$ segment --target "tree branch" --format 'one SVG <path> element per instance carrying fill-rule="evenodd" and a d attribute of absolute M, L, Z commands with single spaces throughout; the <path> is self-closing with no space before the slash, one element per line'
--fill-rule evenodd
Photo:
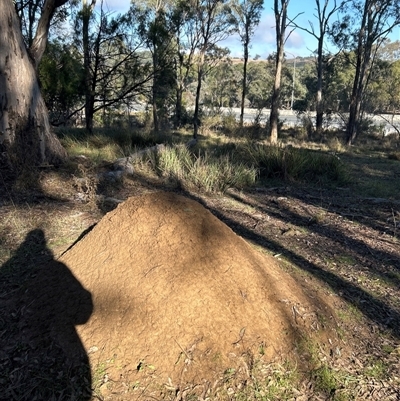
<path fill-rule="evenodd" d="M 52 18 L 56 9 L 61 6 L 67 3 L 69 0 L 46 0 L 43 9 L 42 13 L 39 20 L 37 30 L 31 46 L 29 52 L 32 58 L 35 69 L 37 68 L 44 53 L 47 43 L 50 24 Z"/>

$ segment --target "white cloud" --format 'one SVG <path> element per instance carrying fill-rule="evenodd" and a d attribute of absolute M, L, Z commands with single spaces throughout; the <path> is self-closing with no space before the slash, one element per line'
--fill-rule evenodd
<path fill-rule="evenodd" d="M 109 10 L 111 12 L 125 12 L 129 9 L 131 2 L 130 0 L 105 0 L 104 3 L 104 8 L 105 10 Z M 100 8 L 101 2 L 102 1 L 97 0 L 96 5 L 97 8 Z"/>
<path fill-rule="evenodd" d="M 229 49 L 230 51 L 230 56 L 235 57 L 241 57 L 243 52 L 242 51 L 242 45 L 239 36 L 235 34 L 222 41 L 218 44 L 221 47 L 225 47 Z"/>
<path fill-rule="evenodd" d="M 305 44 L 304 37 L 300 35 L 301 34 L 297 31 L 292 31 L 294 32 L 291 32 L 289 37 L 288 37 L 286 42 L 285 47 L 292 49 L 292 50 L 301 49 L 305 47 Z"/>
<path fill-rule="evenodd" d="M 253 49 L 252 55 L 258 54 L 265 58 L 272 53 L 276 51 L 276 42 L 275 19 L 272 13 L 264 14 L 258 26 L 252 39 Z M 302 31 L 294 30 L 289 36 L 285 44 L 285 49 L 297 56 L 308 56 L 314 49 L 315 45 L 315 41 L 308 35 Z M 288 35 L 290 31 L 289 28 L 287 31 Z"/>
<path fill-rule="evenodd" d="M 275 30 L 274 25 L 275 23 L 273 15 L 267 14 L 262 18 L 251 39 L 249 52 L 251 57 L 253 57 L 257 54 L 264 58 L 266 58 L 270 53 L 274 51 L 275 41 Z M 220 46 L 229 48 L 233 57 L 243 57 L 243 48 L 239 37 L 236 33 L 220 43 Z"/>
<path fill-rule="evenodd" d="M 275 22 L 273 14 L 264 14 L 264 15 L 255 31 L 254 35 L 252 39 L 252 43 L 257 45 L 262 43 L 267 45 L 271 44 L 275 44 L 276 39 L 275 38 Z"/>

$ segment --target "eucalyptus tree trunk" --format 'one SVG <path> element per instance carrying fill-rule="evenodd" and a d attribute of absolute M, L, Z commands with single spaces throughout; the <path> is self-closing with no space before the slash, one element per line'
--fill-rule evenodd
<path fill-rule="evenodd" d="M 323 43 L 324 37 L 321 35 L 318 40 L 318 44 L 317 67 L 317 85 L 316 108 L 316 132 L 319 137 L 322 135 L 323 127 L 323 118 L 324 112 L 322 92 L 323 90 Z"/>
<path fill-rule="evenodd" d="M 45 48 L 50 20 L 58 3 L 62 5 L 61 1 L 47 0 L 44 6 L 44 10 L 38 25 L 38 30 L 29 55 L 23 41 L 19 20 L 12 0 L 2 0 L 0 16 L 0 154 L 5 154 L 7 163 L 17 170 L 34 166 L 53 164 L 59 164 L 65 160 L 67 156 L 65 151 L 51 129 L 48 116 L 48 112 L 41 94 L 35 67 L 39 64 Z"/>
<path fill-rule="evenodd" d="M 174 128 L 176 129 L 180 127 L 182 123 L 182 103 L 184 88 L 184 72 L 183 74 L 184 55 L 180 51 L 180 39 L 178 34 L 176 38 L 178 50 L 176 58 L 177 58 L 176 67 L 176 81 L 175 104 L 175 109 Z"/>
<path fill-rule="evenodd" d="M 281 51 L 277 56 L 275 77 L 271 103 L 270 117 L 269 122 L 270 124 L 269 128 L 270 132 L 270 142 L 276 145 L 278 138 L 279 111 L 280 105 L 281 79 L 282 66 L 283 60 L 283 47 Z"/>
<path fill-rule="evenodd" d="M 275 77 L 271 105 L 269 124 L 270 143 L 274 144 L 277 143 L 278 137 L 279 111 L 280 105 L 281 81 L 282 67 L 284 56 L 285 35 L 287 23 L 287 8 L 290 0 L 281 0 L 281 5 L 279 6 L 278 0 L 274 0 L 274 10 L 276 25 L 276 41 L 277 45 L 276 64 Z"/>
<path fill-rule="evenodd" d="M 198 138 L 198 134 L 200 123 L 200 100 L 202 81 L 204 73 L 204 66 L 205 52 L 201 52 L 198 66 L 197 79 L 197 84 L 195 102 L 194 117 L 193 115 L 194 123 L 193 138 L 196 139 Z"/>
<path fill-rule="evenodd" d="M 91 133 L 93 130 L 94 100 L 94 89 L 93 87 L 95 80 L 93 76 L 92 77 L 91 64 L 89 30 L 90 21 L 95 4 L 97 0 L 90 0 L 90 3 L 88 4 L 87 0 L 83 0 L 82 5 L 82 38 L 84 62 L 85 84 L 85 122 L 86 130 Z"/>
<path fill-rule="evenodd" d="M 244 114 L 245 102 L 247 90 L 247 69 L 249 54 L 248 50 L 250 39 L 248 34 L 246 31 L 246 36 L 243 47 L 244 47 L 244 54 L 243 75 L 242 88 L 241 101 L 240 122 L 240 127 L 243 128 L 244 120 Z"/>
<path fill-rule="evenodd" d="M 365 91 L 368 85 L 371 74 L 372 68 L 375 62 L 376 53 L 380 46 L 394 28 L 400 25 L 400 3 L 396 1 L 365 0 L 364 5 L 356 10 L 361 11 L 361 24 L 357 34 L 356 53 L 357 57 L 353 87 L 350 101 L 349 116 L 347 127 L 347 145 L 353 144 L 359 132 L 362 115 L 362 104 Z"/>
<path fill-rule="evenodd" d="M 249 55 L 249 49 L 251 36 L 253 35 L 256 27 L 259 23 L 263 6 L 263 0 L 232 0 L 230 7 L 230 13 L 236 26 L 236 30 L 240 37 L 243 47 L 243 54 L 244 58 L 243 69 L 243 75 L 241 99 L 240 126 L 243 129 L 244 117 L 244 110 L 246 97 L 248 89 L 247 88 L 247 70 Z"/>
<path fill-rule="evenodd" d="M 181 127 L 182 123 L 182 111 L 183 89 L 183 85 L 180 83 L 178 83 L 179 86 L 177 87 L 175 97 L 175 111 L 174 128 L 177 129 Z"/>
<path fill-rule="evenodd" d="M 153 124 L 154 132 L 157 133 L 160 131 L 160 127 L 158 115 L 159 111 L 158 110 L 158 102 L 157 104 L 159 87 L 160 80 L 158 76 L 160 72 L 156 72 L 153 78 L 152 93 L 152 98 L 153 120 Z M 159 67 L 158 62 L 159 64 L 158 55 L 158 49 L 157 45 L 155 45 L 153 51 L 152 60 L 153 58 L 153 67 L 154 71 L 158 70 Z"/>
<path fill-rule="evenodd" d="M 350 100 L 349 117 L 346 133 L 347 139 L 347 145 L 352 145 L 356 138 L 359 130 L 359 126 L 361 119 L 361 105 L 363 92 L 366 86 L 368 71 L 370 64 L 372 48 L 372 40 L 367 40 L 365 45 L 361 42 L 365 31 L 365 22 L 366 18 L 364 16 L 362 27 L 359 34 L 355 76 Z"/>

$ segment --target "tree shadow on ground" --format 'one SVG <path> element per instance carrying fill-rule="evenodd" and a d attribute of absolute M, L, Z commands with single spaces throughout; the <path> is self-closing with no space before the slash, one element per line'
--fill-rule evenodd
<path fill-rule="evenodd" d="M 330 271 L 325 270 L 309 260 L 275 241 L 249 228 L 232 218 L 225 215 L 218 210 L 207 205 L 206 207 L 216 216 L 226 224 L 239 235 L 252 242 L 268 250 L 281 255 L 299 268 L 324 282 L 336 293 L 355 307 L 368 318 L 372 321 L 376 322 L 384 331 L 388 331 L 400 339 L 400 312 L 389 305 L 375 297 L 357 285 Z M 285 220 L 290 221 L 290 216 L 285 216 Z"/>
<path fill-rule="evenodd" d="M 288 197 L 288 204 L 281 202 L 279 206 L 268 205 L 266 202 L 257 206 L 257 209 L 269 216 L 273 217 L 285 223 L 294 225 L 320 237 L 324 237 L 335 245 L 336 252 L 340 251 L 356 260 L 363 266 L 376 276 L 380 278 L 387 279 L 388 269 L 380 269 L 375 262 L 377 260 L 383 262 L 386 266 L 394 269 L 398 269 L 398 256 L 394 251 L 390 252 L 369 246 L 366 242 L 358 238 L 353 238 L 330 224 L 319 224 L 312 221 L 309 216 L 297 212 L 292 209 L 290 204 L 290 200 Z M 255 206 L 235 194 L 230 194 L 230 197 L 240 202 L 249 206 Z M 392 281 L 396 286 L 400 286 L 400 280 L 395 277 Z M 306 199 L 298 197 L 299 200 L 307 204 L 312 205 L 313 204 Z M 377 230 L 376 226 L 369 225 L 370 228 Z M 296 198 L 295 194 L 290 194 L 290 197 Z M 337 215 L 343 217 L 340 212 L 336 212 Z M 364 224 L 360 220 L 359 224 Z"/>
<path fill-rule="evenodd" d="M 24 241 L 13 255 L 0 269 L 0 383 L 2 390 L 0 400 L 20 399 L 25 400 L 67 400 L 78 399 L 83 401 L 91 399 L 91 377 L 89 359 L 77 332 L 75 326 L 86 323 L 91 315 L 93 308 L 91 293 L 85 290 L 66 265 L 56 261 L 47 246 L 43 230 L 35 229 L 28 233 Z"/>

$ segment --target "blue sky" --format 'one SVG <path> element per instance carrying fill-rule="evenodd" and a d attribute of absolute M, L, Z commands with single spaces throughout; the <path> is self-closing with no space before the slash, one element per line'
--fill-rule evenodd
<path fill-rule="evenodd" d="M 265 58 L 276 50 L 275 21 L 273 10 L 273 0 L 268 0 L 264 2 L 264 10 L 259 24 L 252 39 L 252 47 L 249 54 L 253 57 L 257 54 L 261 56 L 261 58 Z M 308 56 L 316 49 L 316 41 L 312 36 L 303 31 L 296 29 L 290 35 L 285 45 L 285 50 L 289 58 L 295 56 Z M 288 18 L 294 18 L 297 14 L 296 22 L 298 25 L 309 27 L 308 20 L 313 19 L 315 4 L 315 0 L 293 0 L 289 3 L 288 14 Z M 227 45 L 231 50 L 233 56 L 237 55 L 241 55 L 242 51 L 240 42 L 237 38 L 233 37 L 227 40 Z"/>
<path fill-rule="evenodd" d="M 265 58 L 276 50 L 275 37 L 275 23 L 273 11 L 273 0 L 264 0 L 264 10 L 259 25 L 256 30 L 253 37 L 249 56 L 254 57 L 257 53 L 261 58 Z M 285 51 L 288 58 L 301 56 L 303 57 L 310 56 L 316 48 L 316 40 L 309 34 L 299 29 L 292 32 L 285 45 Z M 297 16 L 295 20 L 298 25 L 309 28 L 309 21 L 316 23 L 315 14 L 316 3 L 315 0 L 291 0 L 289 4 L 288 13 L 288 17 L 293 18 Z M 241 57 L 242 53 L 242 46 L 238 37 L 233 36 L 219 44 L 228 47 L 231 51 L 231 56 Z M 105 0 L 110 11 L 123 12 L 129 8 L 130 0 Z M 395 40 L 400 37 L 399 28 L 395 28 L 398 30 L 393 34 Z M 330 21 L 333 22 L 335 17 Z"/>

